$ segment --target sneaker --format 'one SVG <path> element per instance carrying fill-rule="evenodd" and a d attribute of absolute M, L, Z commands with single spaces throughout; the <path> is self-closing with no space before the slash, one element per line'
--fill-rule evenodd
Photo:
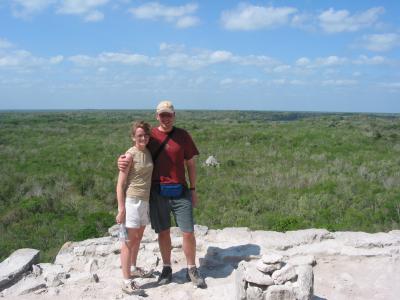
<path fill-rule="evenodd" d="M 187 270 L 187 275 L 186 273 L 187 280 L 192 282 L 196 287 L 202 288 L 206 288 L 206 284 L 204 279 L 199 272 L 196 266 L 195 266 L 188 269 Z"/>
<path fill-rule="evenodd" d="M 170 283 L 172 279 L 172 268 L 168 266 L 164 266 L 160 275 L 157 281 L 159 285 L 162 285 Z"/>
<path fill-rule="evenodd" d="M 153 271 L 154 270 L 146 270 L 142 268 L 138 267 L 134 270 L 131 270 L 131 277 L 134 278 L 139 278 L 137 277 L 143 278 L 147 278 L 152 277 Z"/>
<path fill-rule="evenodd" d="M 122 285 L 122 291 L 127 294 L 132 295 L 144 296 L 145 294 L 144 290 L 139 288 L 135 281 L 132 280 L 127 283 L 123 282 Z"/>

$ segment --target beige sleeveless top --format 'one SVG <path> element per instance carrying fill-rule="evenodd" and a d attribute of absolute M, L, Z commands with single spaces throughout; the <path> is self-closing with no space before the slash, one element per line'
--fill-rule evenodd
<path fill-rule="evenodd" d="M 133 158 L 133 164 L 130 169 L 128 174 L 127 183 L 126 196 L 141 199 L 139 200 L 149 201 L 150 190 L 153 165 L 151 154 L 147 148 L 141 151 L 134 146 L 127 150 L 127 153 L 131 154 Z"/>

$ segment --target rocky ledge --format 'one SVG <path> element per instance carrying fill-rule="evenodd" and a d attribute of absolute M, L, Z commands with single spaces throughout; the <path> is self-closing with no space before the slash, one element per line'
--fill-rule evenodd
<path fill-rule="evenodd" d="M 150 228 L 146 228 L 139 254 L 139 266 L 155 269 L 154 277 L 137 280 L 145 291 L 148 299 L 229 299 L 376 299 L 397 299 L 400 294 L 400 230 L 383 233 L 370 234 L 361 232 L 332 232 L 322 229 L 309 229 L 282 233 L 269 231 L 252 231 L 247 228 L 227 228 L 220 230 L 210 230 L 206 227 L 197 225 L 195 229 L 197 240 L 197 257 L 201 272 L 206 279 L 208 289 L 197 289 L 186 280 L 185 264 L 180 233 L 177 228 L 172 228 L 173 282 L 162 287 L 156 284 L 156 278 L 161 268 L 160 257 L 156 235 Z M 33 249 L 19 249 L 0 264 L 0 299 L 143 299 L 138 296 L 129 296 L 122 293 L 120 288 L 121 276 L 119 257 L 120 247 L 115 227 L 109 229 L 110 236 L 77 242 L 68 242 L 62 247 L 53 263 L 38 263 L 38 251 Z"/>

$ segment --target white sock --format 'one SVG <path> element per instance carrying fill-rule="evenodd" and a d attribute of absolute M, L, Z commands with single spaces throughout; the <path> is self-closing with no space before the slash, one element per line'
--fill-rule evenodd
<path fill-rule="evenodd" d="M 123 279 L 124 284 L 130 284 L 131 280 L 132 279 Z"/>
<path fill-rule="evenodd" d="M 163 267 L 171 267 L 171 264 L 163 264 Z"/>
<path fill-rule="evenodd" d="M 131 266 L 131 270 L 132 272 L 137 270 L 137 267 L 132 265 Z"/>
<path fill-rule="evenodd" d="M 188 269 L 193 268 L 191 267 L 196 267 L 196 265 L 187 265 Z"/>

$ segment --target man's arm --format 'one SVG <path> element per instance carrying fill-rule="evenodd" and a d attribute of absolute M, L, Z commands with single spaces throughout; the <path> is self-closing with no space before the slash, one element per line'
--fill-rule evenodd
<path fill-rule="evenodd" d="M 128 169 L 130 163 L 132 159 L 125 154 L 119 156 L 117 163 L 119 171 L 124 172 L 126 172 Z"/>
<path fill-rule="evenodd" d="M 196 207 L 197 205 L 198 200 L 196 190 L 195 191 L 196 185 L 196 168 L 195 159 L 194 157 L 188 160 L 185 160 L 185 164 L 187 169 L 189 180 L 190 185 L 189 186 L 191 189 L 192 201 L 193 207 Z"/>

